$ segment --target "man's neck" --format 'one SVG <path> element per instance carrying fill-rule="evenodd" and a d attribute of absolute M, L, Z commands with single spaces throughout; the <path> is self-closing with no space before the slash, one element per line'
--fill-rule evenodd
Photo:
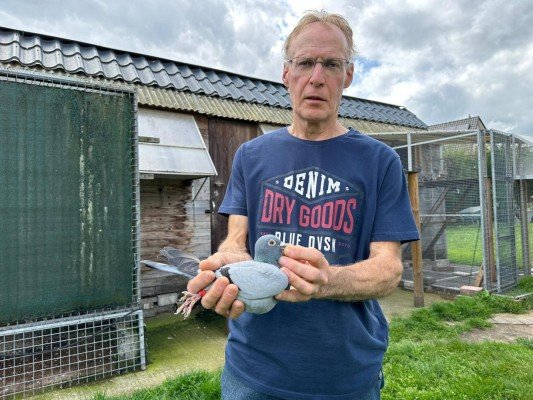
<path fill-rule="evenodd" d="M 333 125 L 315 124 L 309 122 L 298 123 L 295 121 L 287 128 L 290 134 L 301 139 L 316 141 L 330 139 L 343 134 L 348 130 L 337 121 Z"/>

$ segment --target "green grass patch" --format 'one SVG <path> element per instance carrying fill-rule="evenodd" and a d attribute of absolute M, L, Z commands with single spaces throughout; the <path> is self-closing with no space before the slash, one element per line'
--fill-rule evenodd
<path fill-rule="evenodd" d="M 390 346 L 385 358 L 384 369 L 386 384 L 382 394 L 382 400 L 404 399 L 409 400 L 456 400 L 460 399 L 477 400 L 528 400 L 533 392 L 533 375 L 529 366 L 533 355 L 533 350 L 522 344 L 508 344 L 488 342 L 477 344 L 468 344 L 455 340 L 436 342 L 427 341 L 420 343 L 404 340 Z"/>
<path fill-rule="evenodd" d="M 525 276 L 519 279 L 517 287 L 510 290 L 504 293 L 505 297 L 506 296 L 512 297 L 525 295 L 527 296 L 521 300 L 525 303 L 528 308 L 533 309 L 533 276 Z"/>
<path fill-rule="evenodd" d="M 104 394 L 99 394 L 93 397 L 94 400 L 195 400 L 220 400 L 221 395 L 220 390 L 220 371 L 214 372 L 198 371 L 179 376 L 176 378 L 166 380 L 163 384 L 155 388 L 140 390 L 129 396 L 108 396 Z"/>
<path fill-rule="evenodd" d="M 529 366 L 533 357 L 533 346 L 530 340 L 521 340 L 514 344 L 487 342 L 479 344 L 464 343 L 459 340 L 459 334 L 476 328 L 483 329 L 491 326 L 487 319 L 497 313 L 523 313 L 532 309 L 531 302 L 517 302 L 509 298 L 490 295 L 485 291 L 474 297 L 458 297 L 451 303 L 436 303 L 427 308 L 414 311 L 409 317 L 394 319 L 390 325 L 390 345 L 385 357 L 384 368 L 386 379 L 386 385 L 382 395 L 383 400 L 401 399 L 440 400 L 456 399 L 483 400 L 529 400 L 533 389 L 533 372 Z"/>
<path fill-rule="evenodd" d="M 480 266 L 482 261 L 482 239 L 479 224 L 461 225 L 457 224 L 455 225 L 449 225 L 446 230 L 447 246 L 449 261 L 453 264 Z"/>
<path fill-rule="evenodd" d="M 414 311 L 409 317 L 394 319 L 390 326 L 390 334 L 391 342 L 396 342 L 404 340 L 419 341 L 425 340 L 454 339 L 461 333 L 476 328 L 481 328 L 491 326 L 485 321 L 495 313 L 523 313 L 532 308 L 528 301 L 518 302 L 506 297 L 492 295 L 484 291 L 474 297 L 459 296 L 452 302 L 436 302 L 429 307 Z"/>
<path fill-rule="evenodd" d="M 482 262 L 482 235 L 479 222 L 472 224 L 456 224 L 448 225 L 446 231 L 448 258 L 452 264 L 469 265 L 479 267 Z M 520 267 L 522 266 L 522 252 L 521 229 L 519 224 L 515 225 L 516 244 L 517 262 Z M 528 224 L 530 240 L 533 238 L 533 223 Z"/>
<path fill-rule="evenodd" d="M 533 293 L 533 276 L 523 276 L 519 281 L 517 287 L 517 289 L 524 293 Z"/>
<path fill-rule="evenodd" d="M 533 371 L 530 366 L 533 355 L 533 344 L 532 340 L 522 339 L 512 344 L 489 342 L 476 344 L 460 342 L 459 334 L 474 328 L 486 328 L 490 326 L 486 319 L 496 313 L 523 313 L 533 309 L 531 302 L 517 302 L 510 298 L 492 295 L 483 292 L 474 297 L 458 297 L 452 302 L 433 304 L 429 307 L 414 311 L 409 317 L 393 319 L 390 325 L 390 345 L 385 357 L 384 368 L 386 385 L 382 393 L 383 400 L 467 400 L 529 400 L 533 391 Z M 93 400 L 158 400 L 162 399 L 207 400 L 220 398 L 220 371 L 212 372 L 196 372 L 169 380 L 157 388 L 141 390 L 130 396 L 108 397 L 101 393 Z M 522 286 L 530 289 L 531 282 L 528 278 Z"/>

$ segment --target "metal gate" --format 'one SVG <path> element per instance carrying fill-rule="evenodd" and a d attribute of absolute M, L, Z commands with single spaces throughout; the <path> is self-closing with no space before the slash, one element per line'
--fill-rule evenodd
<path fill-rule="evenodd" d="M 497 276 L 497 293 L 516 286 L 518 279 L 518 272 L 516 254 L 516 241 L 515 226 L 518 221 L 518 209 L 514 201 L 514 185 L 513 162 L 512 137 L 504 133 L 491 130 L 490 135 L 492 187 L 495 245 L 494 246 Z"/>

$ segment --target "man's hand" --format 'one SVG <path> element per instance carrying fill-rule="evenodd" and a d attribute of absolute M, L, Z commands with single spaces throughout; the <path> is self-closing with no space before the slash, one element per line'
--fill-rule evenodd
<path fill-rule="evenodd" d="M 370 242 L 370 254 L 368 259 L 357 262 L 353 264 L 341 266 L 329 265 L 326 259 L 318 250 L 296 246 L 287 246 L 284 253 L 287 257 L 282 257 L 279 262 L 289 277 L 289 281 L 292 286 L 291 290 L 283 292 L 276 296 L 277 300 L 294 301 L 305 301 L 311 298 L 353 302 L 363 300 L 380 298 L 388 295 L 394 291 L 401 279 L 403 267 L 401 260 L 400 242 Z"/>
<path fill-rule="evenodd" d="M 231 263 L 232 255 L 227 253 L 219 252 L 200 262 L 199 266 L 201 271 L 197 276 L 188 282 L 187 290 L 192 293 L 197 293 L 212 284 L 203 297 L 201 301 L 202 306 L 207 309 L 212 309 L 220 315 L 234 319 L 240 316 L 244 312 L 245 306 L 241 301 L 237 300 L 238 290 L 237 286 L 229 283 L 229 281 L 226 277 L 222 277 L 215 280 L 215 276 L 214 271 L 227 264 Z"/>
<path fill-rule="evenodd" d="M 283 270 L 288 276 L 291 288 L 282 292 L 275 298 L 281 301 L 298 302 L 307 301 L 317 294 L 322 287 L 328 283 L 329 269 L 329 264 L 322 253 L 316 249 L 299 246 L 289 245 L 285 248 L 279 263 Z"/>

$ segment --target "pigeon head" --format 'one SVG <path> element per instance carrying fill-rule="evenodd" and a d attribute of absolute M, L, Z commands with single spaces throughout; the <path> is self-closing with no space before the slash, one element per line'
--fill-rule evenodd
<path fill-rule="evenodd" d="M 271 264 L 278 265 L 278 260 L 282 255 L 285 244 L 277 237 L 273 235 L 266 235 L 261 237 L 256 241 L 255 248 L 255 252 L 254 259 L 257 261 Z"/>

